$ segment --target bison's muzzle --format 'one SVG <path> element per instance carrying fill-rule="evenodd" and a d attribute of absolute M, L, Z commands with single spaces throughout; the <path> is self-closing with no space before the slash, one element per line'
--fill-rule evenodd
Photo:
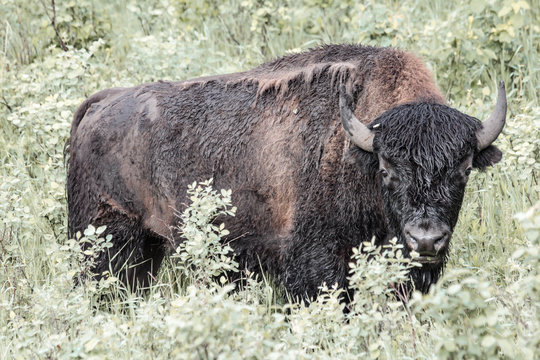
<path fill-rule="evenodd" d="M 419 225 L 407 223 L 404 227 L 403 233 L 406 245 L 410 251 L 414 251 L 420 255 L 415 260 L 421 263 L 442 263 L 444 259 L 444 255 L 448 246 L 451 235 L 451 230 L 445 224 L 433 224 L 429 221 L 428 223 Z"/>

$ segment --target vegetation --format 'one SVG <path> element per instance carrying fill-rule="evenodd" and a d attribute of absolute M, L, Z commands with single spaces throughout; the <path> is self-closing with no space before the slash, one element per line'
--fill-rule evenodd
<path fill-rule="evenodd" d="M 540 146 L 540 4 L 539 0 L 435 1 L 271 0 L 119 0 L 38 1 L 0 0 L 0 358 L 231 358 L 297 359 L 302 358 L 356 359 L 361 358 L 407 358 L 416 359 L 493 358 L 534 359 L 540 352 L 540 187 L 538 183 Z M 98 90 L 115 86 L 129 86 L 160 79 L 180 80 L 199 76 L 244 70 L 286 53 L 299 51 L 324 43 L 342 42 L 402 47 L 418 54 L 429 64 L 451 105 L 482 120 L 491 112 L 497 81 L 503 78 L 508 89 L 509 113 L 507 126 L 496 143 L 504 152 L 504 160 L 493 169 L 472 175 L 455 235 L 446 274 L 428 296 L 415 293 L 409 301 L 400 302 L 390 295 L 413 262 L 402 258 L 398 245 L 382 250 L 366 244 L 366 249 L 373 254 L 387 252 L 386 258 L 356 253 L 357 264 L 351 268 L 351 282 L 358 291 L 347 313 L 338 299 L 340 291 L 327 283 L 317 301 L 308 306 L 286 301 L 286 294 L 268 279 L 247 278 L 244 288 L 236 290 L 223 274 L 236 268 L 228 247 L 218 245 L 226 229 L 210 222 L 217 214 L 234 214 L 229 192 L 212 190 L 208 182 L 188 188 L 194 204 L 184 215 L 183 233 L 188 240 L 171 256 L 148 291 L 135 294 L 125 293 L 115 277 L 74 287 L 73 279 L 85 275 L 90 267 L 78 244 L 88 241 L 94 254 L 107 250 L 110 239 L 102 239 L 103 228 L 89 228 L 77 239 L 67 239 L 64 151 L 73 112 L 85 98 Z"/>

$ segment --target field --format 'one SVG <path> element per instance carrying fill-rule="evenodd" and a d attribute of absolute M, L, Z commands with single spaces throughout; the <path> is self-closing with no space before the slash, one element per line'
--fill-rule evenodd
<path fill-rule="evenodd" d="M 272 0 L 117 0 L 40 1 L 0 0 L 0 358 L 222 359 L 432 359 L 487 358 L 536 359 L 540 353 L 540 65 L 540 4 L 539 0 L 434 1 Z M 394 247 L 385 258 L 358 253 L 356 266 L 351 269 L 351 283 L 357 289 L 351 312 L 344 314 L 335 288 L 322 288 L 320 298 L 309 306 L 289 302 L 282 289 L 270 279 L 247 279 L 244 289 L 236 289 L 220 274 L 236 265 L 226 257 L 230 250 L 218 243 L 225 230 L 196 225 L 211 213 L 232 211 L 228 191 L 211 190 L 204 184 L 191 190 L 195 199 L 190 216 L 184 217 L 188 240 L 167 261 L 149 290 L 134 294 L 124 292 L 115 277 L 74 287 L 73 279 L 89 269 L 78 243 L 88 240 L 94 242 L 93 252 L 106 251 L 108 240 L 99 237 L 103 229 L 88 228 L 82 239 L 67 239 L 64 148 L 75 108 L 91 94 L 107 87 L 128 86 L 161 79 L 175 80 L 240 71 L 288 53 L 309 49 L 323 43 L 356 43 L 399 47 L 416 53 L 428 64 L 452 107 L 484 120 L 493 108 L 497 80 L 506 82 L 509 105 L 507 125 L 495 144 L 503 151 L 503 160 L 493 168 L 471 175 L 444 278 L 427 295 L 415 294 L 405 304 L 392 297 L 390 285 L 403 279 L 408 263 Z"/>

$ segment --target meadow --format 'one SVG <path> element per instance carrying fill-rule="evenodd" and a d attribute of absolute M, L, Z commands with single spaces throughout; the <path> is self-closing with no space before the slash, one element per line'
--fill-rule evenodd
<path fill-rule="evenodd" d="M 273 0 L 77 0 L 0 0 L 0 359 L 52 359 L 83 358 L 108 359 L 454 359 L 535 359 L 540 353 L 540 15 L 540 0 L 433 1 Z M 228 257 L 231 249 L 218 243 L 227 229 L 199 225 L 202 219 L 234 211 L 229 192 L 210 188 L 204 179 L 190 190 L 194 202 L 183 218 L 186 241 L 168 258 L 152 285 L 145 292 L 128 293 L 114 277 L 73 287 L 73 280 L 88 270 L 92 255 L 107 249 L 110 240 L 101 236 L 103 229 L 90 227 L 78 239 L 67 239 L 65 146 L 74 110 L 92 93 L 109 87 L 130 86 L 161 79 L 176 80 L 245 70 L 285 54 L 304 50 L 326 43 L 355 43 L 398 47 L 416 53 L 427 63 L 451 106 L 483 120 L 491 112 L 498 80 L 505 80 L 508 96 L 507 125 L 495 143 L 503 152 L 503 160 L 492 169 L 472 173 L 454 237 L 445 275 L 427 296 L 416 293 L 406 303 L 393 298 L 390 284 L 402 282 L 411 263 L 400 256 L 399 245 L 382 250 L 368 245 L 355 255 L 356 264 L 351 267 L 351 285 L 357 290 L 349 312 L 344 314 L 338 290 L 327 284 L 316 301 L 308 305 L 289 301 L 282 288 L 266 277 L 255 279 L 248 274 L 243 289 L 235 289 L 222 274 L 238 266 Z M 79 245 L 86 240 L 94 245 L 84 254 Z"/>

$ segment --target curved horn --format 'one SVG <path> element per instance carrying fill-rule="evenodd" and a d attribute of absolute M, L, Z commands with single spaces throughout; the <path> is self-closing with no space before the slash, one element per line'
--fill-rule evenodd
<path fill-rule="evenodd" d="M 373 152 L 373 141 L 374 135 L 369 128 L 358 120 L 355 116 L 352 110 L 352 97 L 346 93 L 345 84 L 340 84 L 340 99 L 339 99 L 340 115 L 341 121 L 347 135 L 353 143 L 362 149 L 369 152 Z"/>
<path fill-rule="evenodd" d="M 478 149 L 481 150 L 489 146 L 498 136 L 501 132 L 505 124 L 507 108 L 506 92 L 504 83 L 501 79 L 499 83 L 498 95 L 496 104 L 493 113 L 483 122 L 482 127 L 477 133 Z"/>

